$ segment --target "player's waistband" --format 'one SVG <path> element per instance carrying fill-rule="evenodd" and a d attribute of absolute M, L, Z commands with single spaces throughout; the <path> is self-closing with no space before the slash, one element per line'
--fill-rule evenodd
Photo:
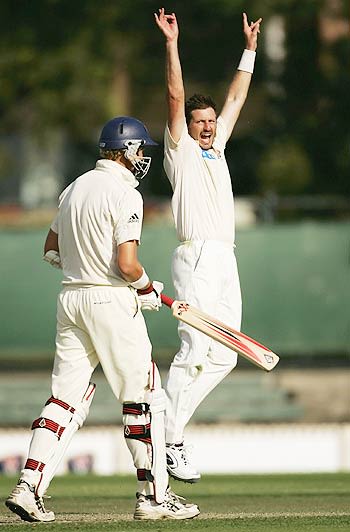
<path fill-rule="evenodd" d="M 65 290 L 105 290 L 125 288 L 130 289 L 130 286 L 126 284 L 120 285 L 105 285 L 89 284 L 67 283 L 62 283 L 62 289 Z"/>
<path fill-rule="evenodd" d="M 182 246 L 182 245 L 189 246 L 192 244 L 201 244 L 199 245 L 206 244 L 216 246 L 220 246 L 232 249 L 236 247 L 236 246 L 233 242 L 220 240 L 212 239 L 191 239 L 193 240 L 188 240 L 180 241 L 179 245 Z"/>

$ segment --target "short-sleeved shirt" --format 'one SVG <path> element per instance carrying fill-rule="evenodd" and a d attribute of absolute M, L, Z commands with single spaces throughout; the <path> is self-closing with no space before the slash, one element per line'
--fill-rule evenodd
<path fill-rule="evenodd" d="M 141 194 L 134 188 L 139 184 L 132 172 L 115 162 L 110 160 L 102 159 L 97 161 L 96 168 L 80 176 L 63 191 L 59 199 L 59 208 L 57 216 L 51 225 L 51 229 L 58 234 L 59 249 L 64 276 L 63 285 L 92 286 L 96 285 L 117 286 L 125 286 L 129 284 L 122 278 L 115 265 L 115 259 L 117 246 L 129 240 L 136 240 L 140 243 L 143 215 L 143 202 Z"/>
<path fill-rule="evenodd" d="M 172 138 L 167 125 L 164 138 L 164 168 L 173 190 L 172 208 L 178 239 L 182 241 L 193 240 L 214 240 L 223 241 L 233 245 L 235 237 L 234 212 L 234 201 L 231 180 L 224 152 L 227 136 L 226 127 L 223 119 L 218 116 L 217 125 L 217 130 L 212 149 L 208 150 L 202 150 L 197 141 L 190 136 L 185 121 L 181 136 L 177 144 Z"/>

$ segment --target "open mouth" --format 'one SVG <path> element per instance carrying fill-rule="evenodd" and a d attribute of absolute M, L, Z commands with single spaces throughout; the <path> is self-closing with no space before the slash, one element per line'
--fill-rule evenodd
<path fill-rule="evenodd" d="M 204 133 L 200 135 L 200 144 L 203 146 L 210 146 L 212 142 L 212 135 L 209 133 Z"/>

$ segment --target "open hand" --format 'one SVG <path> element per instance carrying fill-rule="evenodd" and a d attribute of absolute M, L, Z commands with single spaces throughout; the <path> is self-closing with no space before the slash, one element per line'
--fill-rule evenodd
<path fill-rule="evenodd" d="M 167 39 L 167 40 L 171 41 L 178 38 L 179 31 L 175 13 L 165 14 L 165 9 L 160 7 L 158 16 L 156 12 L 154 15 L 156 23 Z"/>
<path fill-rule="evenodd" d="M 254 22 L 248 23 L 248 19 L 246 13 L 243 13 L 243 31 L 245 36 L 246 42 L 246 49 L 255 51 L 257 47 L 257 36 L 260 31 L 260 25 L 262 21 L 262 18 L 260 18 Z"/>

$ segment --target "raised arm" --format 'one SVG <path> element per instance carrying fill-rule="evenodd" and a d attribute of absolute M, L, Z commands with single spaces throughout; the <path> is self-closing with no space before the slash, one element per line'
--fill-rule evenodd
<path fill-rule="evenodd" d="M 224 105 L 220 114 L 225 122 L 227 130 L 227 139 L 231 136 L 232 130 L 238 119 L 241 110 L 245 102 L 251 81 L 254 65 L 255 56 L 257 45 L 257 36 L 260 31 L 261 18 L 254 22 L 248 24 L 247 15 L 243 12 L 243 30 L 245 38 L 245 48 L 238 69 L 233 78 L 229 87 Z"/>
<path fill-rule="evenodd" d="M 185 95 L 183 82 L 181 65 L 178 50 L 178 39 L 179 31 L 175 13 L 169 14 L 165 14 L 164 8 L 160 8 L 158 14 L 154 14 L 156 23 L 166 38 L 166 73 L 167 95 L 168 117 L 168 125 L 172 137 L 176 142 L 180 139 L 185 119 Z"/>

